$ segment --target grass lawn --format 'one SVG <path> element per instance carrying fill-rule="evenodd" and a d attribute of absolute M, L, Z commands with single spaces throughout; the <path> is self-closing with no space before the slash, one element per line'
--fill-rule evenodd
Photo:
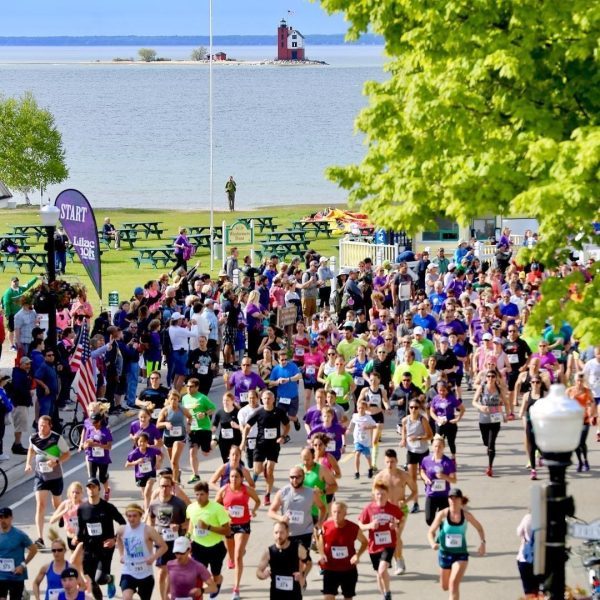
<path fill-rule="evenodd" d="M 153 269 L 150 264 L 143 264 L 138 270 L 131 258 L 137 255 L 137 249 L 145 247 L 161 247 L 173 244 L 170 236 L 177 234 L 178 226 L 210 225 L 210 215 L 208 211 L 172 211 L 164 210 L 112 209 L 107 210 L 97 209 L 95 212 L 98 228 L 101 228 L 104 217 L 110 216 L 113 224 L 118 227 L 125 221 L 162 221 L 160 227 L 165 229 L 162 241 L 151 236 L 147 241 L 142 235 L 134 245 L 134 249 L 130 251 L 127 243 L 122 244 L 123 250 L 106 249 L 106 245 L 102 243 L 102 270 L 103 298 L 99 299 L 77 256 L 74 263 L 68 262 L 66 279 L 78 280 L 88 288 L 89 300 L 96 308 L 107 305 L 108 293 L 114 290 L 118 291 L 121 299 L 130 298 L 136 285 L 142 285 L 159 274 L 171 269 Z M 273 216 L 278 229 L 290 228 L 292 221 L 303 218 L 316 211 L 325 208 L 318 205 L 298 205 L 281 207 L 267 207 L 251 211 L 236 211 L 235 217 Z M 40 224 L 39 207 L 23 207 L 12 210 L 4 209 L 0 221 L 0 233 L 11 233 L 11 225 Z M 331 239 L 323 236 L 311 242 L 311 247 L 326 256 L 337 255 L 337 244 L 339 237 L 333 235 Z M 189 262 L 190 266 L 200 259 L 202 272 L 210 272 L 210 262 L 209 251 L 201 247 L 197 254 Z M 8 285 L 11 277 L 17 273 L 14 266 L 9 264 L 4 272 L 0 274 L 1 289 L 5 289 Z M 215 227 L 220 227 L 224 218 L 230 225 L 234 220 L 229 212 L 215 212 Z M 34 235 L 28 239 L 32 251 L 43 252 L 43 240 L 36 244 Z M 28 269 L 24 269 L 20 277 L 24 282 L 29 279 Z M 241 257 L 250 251 L 250 246 L 240 246 Z M 258 241 L 263 238 L 256 230 L 255 247 L 260 248 Z M 215 259 L 214 275 L 221 267 L 221 263 Z M 33 275 L 42 275 L 39 270 L 34 269 Z"/>

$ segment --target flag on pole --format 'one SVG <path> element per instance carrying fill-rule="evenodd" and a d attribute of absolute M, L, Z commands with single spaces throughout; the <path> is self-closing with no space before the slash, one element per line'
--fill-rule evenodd
<path fill-rule="evenodd" d="M 287 13 L 289 14 L 287 15 L 293 15 L 295 14 L 294 11 L 293 11 L 289 9 L 288 9 Z"/>
<path fill-rule="evenodd" d="M 96 384 L 94 378 L 94 371 L 92 361 L 87 319 L 84 319 L 79 335 L 75 351 L 71 359 L 70 364 L 71 368 L 76 372 L 73 384 L 76 394 L 76 399 L 81 405 L 86 415 L 88 414 L 88 407 L 90 403 L 96 401 Z"/>

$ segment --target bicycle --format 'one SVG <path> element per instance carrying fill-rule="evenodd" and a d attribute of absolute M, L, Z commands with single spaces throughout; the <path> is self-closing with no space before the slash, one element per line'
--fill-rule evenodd
<path fill-rule="evenodd" d="M 590 600 L 600 600 L 600 540 L 587 540 L 579 547 L 573 550 L 576 555 L 580 558 L 583 566 L 586 570 L 588 575 L 588 583 L 590 587 Z"/>
<path fill-rule="evenodd" d="M 62 426 L 62 436 L 69 441 L 71 450 L 78 449 L 84 429 L 83 417 L 79 416 L 80 403 L 76 401 L 73 413 L 73 419 Z"/>
<path fill-rule="evenodd" d="M 3 496 L 6 490 L 8 485 L 8 481 L 6 473 L 4 469 L 0 468 L 0 497 Z"/>

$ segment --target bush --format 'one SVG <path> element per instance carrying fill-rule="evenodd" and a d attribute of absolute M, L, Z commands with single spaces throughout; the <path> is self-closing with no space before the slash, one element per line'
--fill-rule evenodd
<path fill-rule="evenodd" d="M 141 48 L 138 52 L 140 59 L 145 62 L 152 62 L 156 60 L 157 53 L 154 49 L 148 48 Z"/>
<path fill-rule="evenodd" d="M 191 54 L 190 59 L 193 61 L 201 61 L 206 59 L 207 57 L 207 50 L 204 46 L 200 46 L 200 47 L 194 49 Z"/>

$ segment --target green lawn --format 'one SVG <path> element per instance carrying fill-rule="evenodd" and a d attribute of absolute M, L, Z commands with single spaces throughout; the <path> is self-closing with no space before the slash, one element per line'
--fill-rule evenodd
<path fill-rule="evenodd" d="M 138 269 L 130 258 L 137 254 L 136 248 L 166 246 L 172 244 L 169 236 L 177 234 L 178 226 L 210 225 L 210 214 L 206 211 L 184 211 L 121 209 L 105 210 L 99 209 L 95 211 L 98 228 L 101 228 L 104 217 L 110 216 L 113 224 L 118 227 L 123 221 L 132 221 L 157 220 L 162 222 L 161 227 L 165 229 L 162 241 L 152 237 L 146 241 L 143 236 L 135 243 L 135 250 L 130 250 L 125 242 L 121 251 L 107 250 L 105 245 L 100 243 L 103 250 L 102 259 L 103 298 L 101 302 L 77 257 L 74 263 L 67 263 L 67 279 L 76 279 L 88 287 L 90 301 L 97 308 L 101 305 L 106 306 L 109 291 L 118 290 L 121 299 L 130 297 L 136 285 L 142 285 L 159 274 L 170 269 L 154 269 L 148 264 L 144 264 Z M 251 217 L 257 215 L 273 216 L 279 229 L 285 229 L 291 226 L 292 221 L 303 218 L 316 211 L 325 208 L 318 205 L 299 205 L 282 207 L 267 207 L 253 211 L 236 211 L 236 217 Z M 0 218 L 0 233 L 12 232 L 9 226 L 19 224 L 40 224 L 39 207 L 19 207 L 13 210 L 4 209 Z M 311 247 L 326 256 L 337 255 L 337 235 L 331 238 L 321 237 L 311 243 Z M 194 264 L 194 258 L 201 260 L 201 271 L 210 272 L 210 259 L 208 249 L 201 248 L 189 264 Z M 229 212 L 215 212 L 215 227 L 220 227 L 224 218 L 230 224 L 234 221 Z M 4 273 L 0 273 L 3 289 L 8 285 L 9 279 L 16 272 L 13 266 L 9 265 Z M 43 251 L 43 239 L 36 245 L 34 236 L 27 241 L 32 245 L 32 251 Z M 250 252 L 250 247 L 240 247 L 241 256 Z M 214 274 L 221 268 L 221 263 L 215 260 Z M 26 268 L 21 275 L 25 281 L 29 275 Z M 261 240 L 261 235 L 257 232 L 257 238 Z M 255 248 L 261 247 L 255 242 Z M 34 270 L 34 274 L 42 274 Z"/>

